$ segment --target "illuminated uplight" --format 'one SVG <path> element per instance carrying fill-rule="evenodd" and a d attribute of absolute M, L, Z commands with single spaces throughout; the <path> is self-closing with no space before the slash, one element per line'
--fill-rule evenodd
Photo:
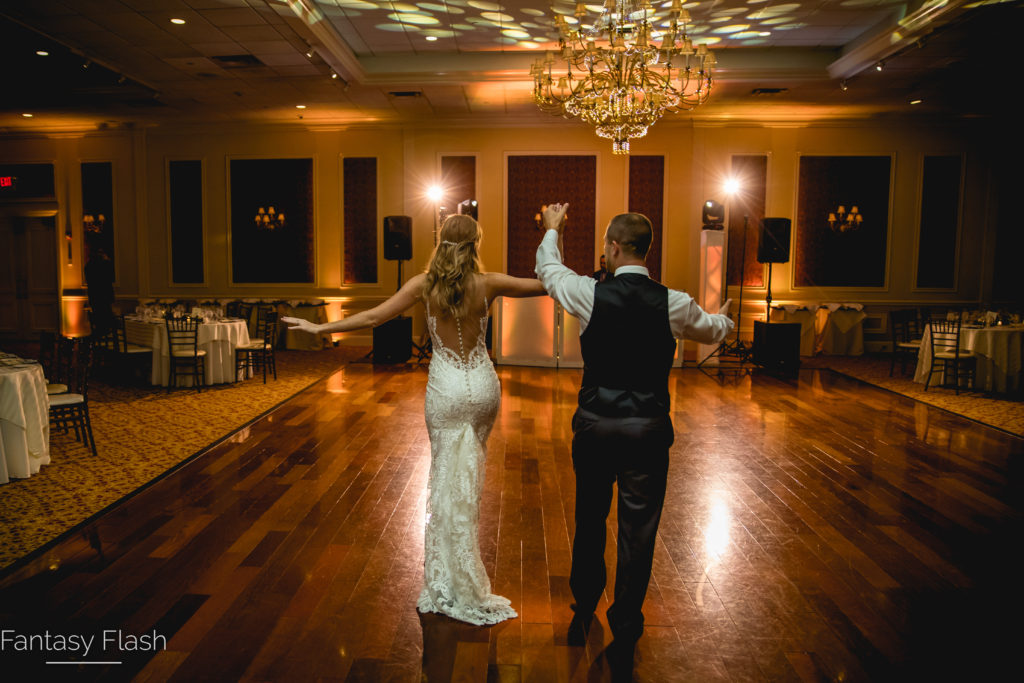
<path fill-rule="evenodd" d="M 295 104 L 295 108 L 300 109 L 306 109 L 306 105 L 300 104 L 296 105 Z"/>
<path fill-rule="evenodd" d="M 170 21 L 172 24 L 179 25 L 183 25 L 187 22 L 183 19 L 179 18 L 171 18 Z"/>
<path fill-rule="evenodd" d="M 21 115 L 25 118 L 32 118 L 34 115 L 30 113 L 24 113 Z"/>
<path fill-rule="evenodd" d="M 430 186 L 427 191 L 427 197 L 433 202 L 438 202 L 442 199 L 443 195 L 443 190 L 440 186 L 435 184 Z"/>

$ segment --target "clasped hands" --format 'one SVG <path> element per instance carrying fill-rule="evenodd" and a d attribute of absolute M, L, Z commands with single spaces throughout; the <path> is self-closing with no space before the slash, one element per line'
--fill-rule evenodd
<path fill-rule="evenodd" d="M 553 229 L 557 231 L 561 234 L 564 228 L 566 220 L 565 219 L 569 203 L 554 203 L 546 206 L 542 209 L 543 226 L 545 230 Z"/>

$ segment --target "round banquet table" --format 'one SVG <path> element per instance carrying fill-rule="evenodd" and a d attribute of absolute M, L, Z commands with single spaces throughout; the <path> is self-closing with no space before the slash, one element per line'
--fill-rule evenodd
<path fill-rule="evenodd" d="M 250 343 L 247 323 L 240 319 L 226 319 L 221 321 L 205 322 L 199 325 L 198 347 L 207 352 L 205 363 L 205 380 L 207 385 L 236 381 L 235 364 L 235 347 Z M 130 343 L 151 347 L 153 351 L 151 382 L 155 385 L 167 386 L 169 379 L 169 357 L 166 327 L 162 320 L 147 320 L 125 316 L 126 339 Z M 191 378 L 183 377 L 181 381 L 190 382 Z"/>
<path fill-rule="evenodd" d="M 46 382 L 42 368 L 38 363 L 5 358 L 0 360 L 0 483 L 6 483 L 12 478 L 26 478 L 38 472 L 42 465 L 49 464 L 49 403 L 46 390 Z"/>
<path fill-rule="evenodd" d="M 1024 325 L 1006 325 L 1002 326 L 976 327 L 962 326 L 960 347 L 972 351 L 976 356 L 975 390 L 1001 393 L 1015 391 L 1020 388 L 1024 347 Z M 925 325 L 914 381 L 920 383 L 925 383 L 931 368 L 931 338 L 930 325 Z M 933 382 L 943 383 L 944 377 L 938 376 Z"/>

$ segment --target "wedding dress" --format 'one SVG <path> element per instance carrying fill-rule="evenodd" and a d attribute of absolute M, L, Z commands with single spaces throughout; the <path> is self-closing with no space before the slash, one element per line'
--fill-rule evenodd
<path fill-rule="evenodd" d="M 425 415 L 431 446 L 431 462 L 424 544 L 424 583 L 417 605 L 418 611 L 442 613 L 459 620 L 478 625 L 494 624 L 517 616 L 508 599 L 491 593 L 490 582 L 481 558 L 478 536 L 479 505 L 483 486 L 486 442 L 497 414 L 500 398 L 500 384 L 486 349 L 487 303 L 484 299 L 482 309 L 471 310 L 466 321 L 449 316 L 435 317 L 427 304 L 427 321 L 433 345 L 425 401 Z"/>

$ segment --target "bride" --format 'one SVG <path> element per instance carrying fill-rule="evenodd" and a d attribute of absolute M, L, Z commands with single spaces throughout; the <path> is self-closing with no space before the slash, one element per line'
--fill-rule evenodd
<path fill-rule="evenodd" d="M 508 599 L 491 593 L 489 580 L 481 558 L 478 539 L 479 502 L 482 490 L 486 443 L 498 411 L 501 387 L 485 346 L 489 304 L 498 296 L 525 297 L 546 294 L 538 280 L 512 277 L 501 273 L 483 273 L 478 253 L 481 235 L 477 221 L 466 215 L 451 215 L 445 220 L 426 272 L 410 279 L 396 294 L 377 307 L 338 321 L 318 325 L 299 318 L 282 317 L 291 327 L 314 333 L 347 331 L 380 325 L 422 300 L 433 346 L 425 399 L 425 415 L 431 446 L 431 462 L 424 546 L 424 584 L 416 606 L 422 612 L 439 612 L 459 620 L 479 625 L 492 624 L 517 616 Z"/>

